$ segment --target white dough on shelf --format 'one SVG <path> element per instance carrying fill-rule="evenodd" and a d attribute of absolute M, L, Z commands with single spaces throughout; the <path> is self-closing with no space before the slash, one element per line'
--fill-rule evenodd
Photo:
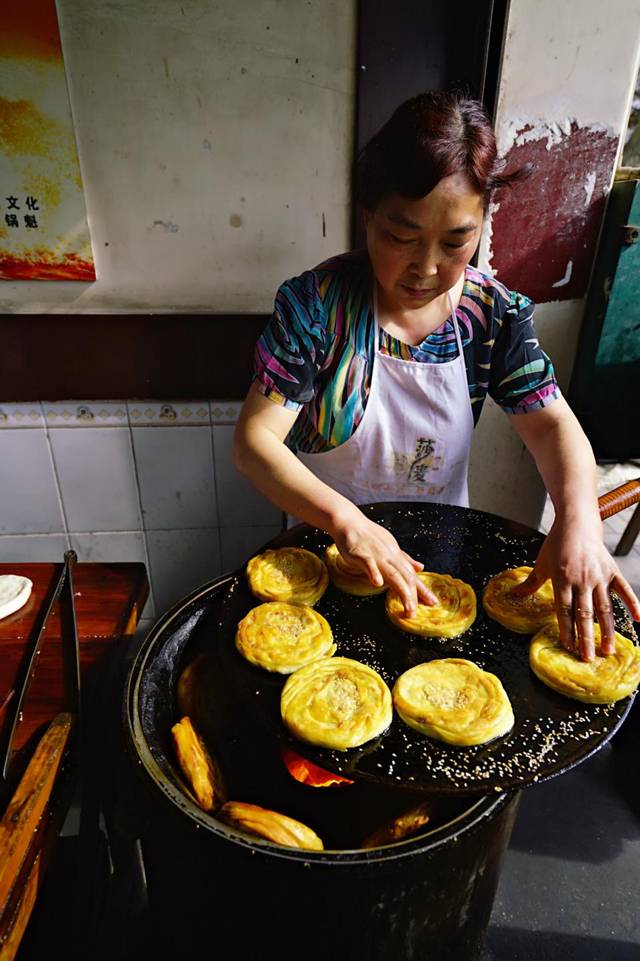
<path fill-rule="evenodd" d="M 22 576 L 10 574 L 0 575 L 0 619 L 4 618 L 17 611 L 26 604 L 31 594 L 33 584 L 31 580 Z"/>

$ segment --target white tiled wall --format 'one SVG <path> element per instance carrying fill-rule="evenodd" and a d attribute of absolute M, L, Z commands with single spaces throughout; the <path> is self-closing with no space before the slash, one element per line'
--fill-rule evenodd
<path fill-rule="evenodd" d="M 79 401 L 35 404 L 0 404 L 0 562 L 57 561 L 70 546 L 83 562 L 142 561 L 150 574 L 151 594 L 142 618 L 149 623 L 185 594 L 222 573 L 234 569 L 280 530 L 281 516 L 234 468 L 231 461 L 232 433 L 240 405 L 230 402 L 197 400 L 186 402 Z"/>

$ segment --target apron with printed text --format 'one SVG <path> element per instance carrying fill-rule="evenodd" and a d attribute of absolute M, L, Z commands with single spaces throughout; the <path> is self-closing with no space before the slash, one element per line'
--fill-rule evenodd
<path fill-rule="evenodd" d="M 381 353 L 379 349 L 379 325 L 375 308 L 376 344 L 370 389 L 363 416 L 353 435 L 344 443 L 328 451 L 313 454 L 298 452 L 299 459 L 322 481 L 357 505 L 380 501 L 423 501 L 468 506 L 467 476 L 473 421 L 461 339 L 450 293 L 449 302 L 457 347 L 457 356 L 451 361 L 436 363 L 408 361 Z"/>

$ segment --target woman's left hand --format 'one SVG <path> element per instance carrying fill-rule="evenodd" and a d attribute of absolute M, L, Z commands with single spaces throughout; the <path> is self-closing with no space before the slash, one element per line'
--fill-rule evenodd
<path fill-rule="evenodd" d="M 603 544 L 600 518 L 595 515 L 586 519 L 561 520 L 557 516 L 538 555 L 533 572 L 524 583 L 515 588 L 513 592 L 516 596 L 525 596 L 533 593 L 549 578 L 553 583 L 561 644 L 570 651 L 578 650 L 581 660 L 590 661 L 595 660 L 595 650 L 593 624 L 595 615 L 601 630 L 601 655 L 613 654 L 615 646 L 613 617 L 610 592 L 615 592 L 625 604 L 635 620 L 640 620 L 640 602 Z"/>

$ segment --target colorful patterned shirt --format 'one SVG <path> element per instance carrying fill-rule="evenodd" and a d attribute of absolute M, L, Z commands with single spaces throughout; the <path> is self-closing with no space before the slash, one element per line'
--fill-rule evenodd
<path fill-rule="evenodd" d="M 376 327 L 372 305 L 373 275 L 366 252 L 358 251 L 338 256 L 285 282 L 277 292 L 274 315 L 257 342 L 254 361 L 255 378 L 262 393 L 277 403 L 300 413 L 287 440 L 292 448 L 311 453 L 326 451 L 346 442 L 360 424 L 367 403 L 376 348 Z M 507 412 L 519 415 L 548 405 L 560 394 L 551 362 L 539 345 L 532 322 L 534 306 L 526 296 L 510 291 L 492 277 L 467 266 L 462 294 L 455 316 L 460 331 L 471 405 L 476 424 L 487 393 Z M 379 349 L 392 356 L 421 363 L 436 363 L 452 360 L 458 351 L 451 317 L 417 346 L 409 346 L 379 328 Z"/>

